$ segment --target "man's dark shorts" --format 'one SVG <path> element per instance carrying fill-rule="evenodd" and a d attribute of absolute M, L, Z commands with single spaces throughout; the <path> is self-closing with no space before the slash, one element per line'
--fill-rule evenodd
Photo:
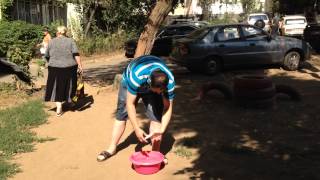
<path fill-rule="evenodd" d="M 163 104 L 162 95 L 156 93 L 150 92 L 148 93 L 138 93 L 137 96 L 136 103 L 141 97 L 144 104 L 144 106 L 146 110 L 146 116 L 151 120 L 161 122 L 162 115 L 163 111 Z M 126 107 L 127 92 L 127 88 L 125 84 L 122 82 L 119 87 L 118 100 L 116 114 L 116 118 L 117 120 L 124 121 L 128 119 L 128 115 Z"/>

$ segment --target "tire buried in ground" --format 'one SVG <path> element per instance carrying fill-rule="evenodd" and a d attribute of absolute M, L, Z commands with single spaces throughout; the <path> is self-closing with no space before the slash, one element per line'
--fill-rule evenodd
<path fill-rule="evenodd" d="M 275 102 L 275 97 L 271 97 L 273 98 L 261 99 L 252 99 L 240 98 L 236 98 L 235 100 L 235 104 L 242 107 L 251 108 L 263 109 L 264 108 L 270 108 L 274 106 Z"/>
<path fill-rule="evenodd" d="M 254 108 L 269 108 L 274 106 L 276 91 L 275 87 L 271 79 L 271 78 L 265 76 L 257 75 L 243 75 L 235 77 L 234 82 L 233 91 L 234 89 L 234 98 L 235 104 L 243 107 Z"/>
<path fill-rule="evenodd" d="M 272 79 L 266 76 L 258 75 L 239 75 L 241 76 L 236 76 L 234 79 L 234 86 L 235 88 L 251 89 L 262 89 L 270 87 L 273 85 Z"/>
<path fill-rule="evenodd" d="M 200 99 L 203 99 L 209 91 L 216 90 L 220 92 L 224 95 L 225 99 L 231 100 L 233 96 L 233 93 L 231 87 L 225 83 L 219 82 L 212 82 L 205 84 L 202 86 L 199 95 L 200 93 Z"/>
<path fill-rule="evenodd" d="M 276 90 L 274 85 L 272 85 L 272 86 L 268 88 L 258 89 L 250 89 L 234 88 L 234 95 L 238 98 L 242 98 L 255 99 L 257 100 L 262 99 L 266 99 L 274 97 L 276 93 Z"/>
<path fill-rule="evenodd" d="M 290 99 L 291 99 L 295 101 L 301 101 L 302 99 L 301 94 L 294 88 L 288 85 L 278 84 L 275 85 L 276 92 L 277 96 L 279 94 L 284 94 L 290 97 Z"/>

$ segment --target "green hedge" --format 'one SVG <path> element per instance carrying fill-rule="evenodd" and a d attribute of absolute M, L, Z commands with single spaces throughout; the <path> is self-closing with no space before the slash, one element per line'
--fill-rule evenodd
<path fill-rule="evenodd" d="M 37 25 L 29 24 L 25 22 L 21 21 L 10 21 L 12 22 L 4 21 L 0 21 L 0 57 L 7 57 L 11 61 L 19 65 L 25 69 L 28 69 L 28 64 L 32 57 L 35 53 L 37 49 L 35 45 L 42 41 L 43 34 L 42 31 L 44 27 Z"/>

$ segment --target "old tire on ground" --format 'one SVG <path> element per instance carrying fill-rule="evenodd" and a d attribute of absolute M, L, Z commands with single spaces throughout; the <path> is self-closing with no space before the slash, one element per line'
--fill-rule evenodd
<path fill-rule="evenodd" d="M 234 80 L 234 84 L 233 88 L 234 92 L 234 96 L 235 104 L 238 105 L 245 107 L 258 108 L 264 108 L 273 107 L 276 92 L 275 87 L 271 79 L 271 78 L 265 76 L 259 75 L 243 75 L 241 76 L 236 76 Z"/>
<path fill-rule="evenodd" d="M 211 83 L 204 84 L 201 89 L 199 95 L 202 100 L 206 94 L 210 91 L 212 90 L 216 90 L 220 92 L 224 95 L 225 99 L 231 100 L 233 96 L 233 93 L 231 87 L 225 83 L 219 82 L 209 82 Z"/>
<path fill-rule="evenodd" d="M 294 88 L 288 85 L 277 84 L 275 87 L 276 89 L 276 94 L 285 94 L 289 96 L 292 100 L 297 101 L 301 101 L 302 99 L 301 94 Z"/>
<path fill-rule="evenodd" d="M 211 57 L 207 59 L 203 62 L 204 69 L 203 67 L 204 71 L 204 73 L 208 75 L 212 75 L 216 74 L 220 72 L 222 67 L 222 64 L 220 59 L 216 57 Z"/>
<path fill-rule="evenodd" d="M 287 53 L 284 58 L 283 66 L 285 70 L 294 71 L 298 69 L 301 62 L 301 56 L 299 52 L 295 51 L 291 51 Z"/>
<path fill-rule="evenodd" d="M 272 87 L 273 85 L 272 79 L 266 76 L 260 75 L 239 75 L 234 78 L 234 88 L 243 89 L 262 89 Z"/>
<path fill-rule="evenodd" d="M 276 90 L 274 85 L 270 86 L 272 87 L 269 87 L 261 89 L 252 89 L 234 88 L 234 95 L 238 98 L 251 99 L 255 100 L 264 99 L 268 99 L 274 97 L 276 94 Z"/>
<path fill-rule="evenodd" d="M 270 108 L 274 106 L 275 102 L 275 97 L 271 97 L 273 98 L 261 99 L 238 99 L 235 101 L 236 105 L 243 107 L 250 108 L 258 108 L 256 109 L 265 108 Z"/>

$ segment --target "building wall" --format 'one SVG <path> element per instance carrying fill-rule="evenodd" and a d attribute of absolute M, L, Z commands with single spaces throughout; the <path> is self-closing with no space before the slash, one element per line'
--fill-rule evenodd
<path fill-rule="evenodd" d="M 67 10 L 66 6 L 62 6 L 58 4 L 54 1 L 46 0 L 14 0 L 13 2 L 13 6 L 8 8 L 8 12 L 9 12 L 8 16 L 10 20 L 20 20 L 35 24 L 38 24 L 47 25 L 55 21 L 59 20 L 63 22 L 65 25 L 67 22 Z"/>
<path fill-rule="evenodd" d="M 71 33 L 74 38 L 79 39 L 82 33 L 81 22 L 82 16 L 76 10 L 76 8 L 81 8 L 69 3 L 63 6 L 49 0 L 14 0 L 13 6 L 8 9 L 9 14 L 8 15 L 9 20 L 20 20 L 25 21 L 29 23 L 44 25 L 48 25 L 55 21 L 60 21 L 71 30 Z M 0 17 L 1 20 L 1 14 Z"/>
<path fill-rule="evenodd" d="M 237 14 L 243 13 L 243 10 L 241 2 L 239 1 L 235 4 L 230 4 L 220 3 L 220 1 L 216 1 L 216 2 L 212 4 L 211 9 L 212 15 L 221 15 L 226 13 L 230 13 Z M 184 6 L 181 5 L 181 4 L 175 9 L 174 14 L 168 14 L 171 15 L 187 15 L 188 12 L 190 13 L 188 15 L 197 15 L 202 14 L 202 9 L 199 5 L 198 7 L 198 0 L 190 0 L 192 1 L 191 4 L 189 12 L 187 7 L 187 2 L 186 0 Z M 261 12 L 265 12 L 269 8 L 270 4 L 266 3 L 266 0 L 256 0 L 255 5 L 255 9 L 261 10 Z"/>

